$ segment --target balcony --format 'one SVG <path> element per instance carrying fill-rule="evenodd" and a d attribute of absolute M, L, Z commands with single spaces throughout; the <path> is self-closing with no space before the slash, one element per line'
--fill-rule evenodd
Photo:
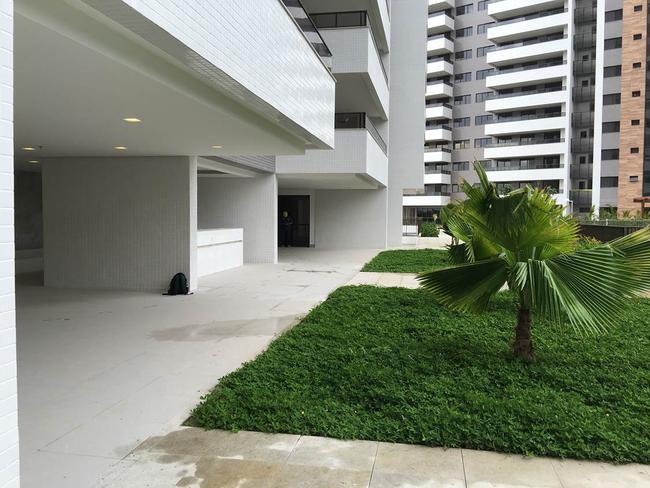
<path fill-rule="evenodd" d="M 434 60 L 428 61 L 427 68 L 427 76 L 453 76 L 454 72 L 454 67 L 452 63 L 446 60 L 442 59 L 440 60 Z"/>
<path fill-rule="evenodd" d="M 428 207 L 441 207 L 445 206 L 451 202 L 450 194 L 446 193 L 445 195 L 441 193 L 437 195 L 423 195 L 403 196 L 403 206 Z"/>
<path fill-rule="evenodd" d="M 426 173 L 425 171 L 424 180 L 424 185 L 435 184 L 444 184 L 451 185 L 451 173 L 440 172 Z"/>
<path fill-rule="evenodd" d="M 522 181 L 559 180 L 564 180 L 566 177 L 566 172 L 564 167 L 560 166 L 559 167 L 539 168 L 486 168 L 489 180 L 495 182 Z"/>
<path fill-rule="evenodd" d="M 561 55 L 570 48 L 570 41 L 565 35 L 562 39 L 557 39 L 543 42 L 533 43 L 517 43 L 513 45 L 505 45 L 489 52 L 486 59 L 487 63 L 495 66 L 499 66 L 508 64 L 521 63 L 547 58 L 551 56 Z"/>
<path fill-rule="evenodd" d="M 428 20 L 428 35 L 432 35 L 439 34 L 446 32 L 454 31 L 455 27 L 455 23 L 453 18 L 448 15 L 444 12 L 437 12 L 429 15 Z"/>
<path fill-rule="evenodd" d="M 548 16 L 545 12 L 515 19 L 499 22 L 496 26 L 488 28 L 487 36 L 490 41 L 497 43 L 501 43 L 538 36 L 561 32 L 569 25 L 570 19 L 570 14 L 566 11 L 559 11 Z"/>
<path fill-rule="evenodd" d="M 453 97 L 453 86 L 451 83 L 443 81 L 435 81 L 427 83 L 425 95 L 427 99 L 432 99 L 449 98 Z"/>
<path fill-rule="evenodd" d="M 444 103 L 439 103 L 435 104 L 428 104 L 426 107 L 426 119 L 431 120 L 452 119 L 453 115 L 453 110 L 451 105 Z"/>
<path fill-rule="evenodd" d="M 386 119 L 388 114 L 389 92 L 387 75 L 374 40 L 371 28 L 367 25 L 358 27 L 321 29 L 320 33 L 333 54 L 332 72 L 337 79 L 337 93 L 344 93 L 349 96 L 352 103 L 346 105 L 346 109 L 366 112 L 373 116 Z M 354 50 L 349 48 L 355 46 Z"/>
<path fill-rule="evenodd" d="M 424 163 L 451 163 L 451 150 L 446 148 L 425 148 L 424 155 Z"/>
<path fill-rule="evenodd" d="M 504 89 L 521 86 L 562 81 L 569 75 L 567 63 L 565 61 L 561 64 L 538 65 L 534 66 L 517 68 L 510 70 L 504 70 L 486 77 L 486 87 L 494 89 Z"/>
<path fill-rule="evenodd" d="M 572 100 L 575 102 L 584 102 L 593 101 L 595 96 L 595 88 L 593 85 L 588 87 L 574 87 L 572 94 Z"/>
<path fill-rule="evenodd" d="M 451 8 L 455 8 L 455 0 L 428 0 L 429 12 L 433 12 L 441 10 L 445 10 Z"/>
<path fill-rule="evenodd" d="M 442 34 L 428 39 L 427 44 L 427 49 L 428 55 L 442 55 L 452 53 L 454 52 L 454 41 Z"/>
<path fill-rule="evenodd" d="M 491 99 L 486 101 L 486 111 L 496 113 L 513 111 L 525 109 L 541 108 L 569 102 L 567 98 L 568 94 L 566 90 L 548 89 L 542 89 L 540 90 L 530 91 L 498 95 Z"/>
<path fill-rule="evenodd" d="M 387 146 L 384 140 L 369 118 L 363 113 L 336 114 L 335 127 L 335 150 L 307 150 L 304 155 L 290 156 L 277 156 L 276 161 L 276 172 L 279 178 L 285 182 L 293 180 L 303 182 L 312 178 L 318 180 L 321 189 L 357 189 L 385 187 L 387 183 L 388 167 Z"/>
<path fill-rule="evenodd" d="M 591 207 L 592 203 L 592 189 L 571 189 L 569 193 L 569 198 L 573 202 L 573 206 L 576 211 L 578 207 Z"/>
<path fill-rule="evenodd" d="M 425 142 L 431 142 L 452 141 L 452 129 L 448 126 L 441 126 L 433 128 L 427 128 L 425 131 Z"/>
<path fill-rule="evenodd" d="M 549 10 L 555 8 L 560 8 L 564 6 L 564 0 L 527 0 L 525 3 L 520 0 L 502 0 L 488 4 L 488 15 L 498 20 L 506 18 L 525 15 L 544 10 Z"/>
<path fill-rule="evenodd" d="M 556 138 L 547 140 L 541 139 L 525 142 L 520 141 L 503 143 L 495 143 L 487 146 L 484 151 L 484 157 L 487 159 L 505 159 L 547 156 L 565 154 L 567 145 L 564 138 Z"/>
<path fill-rule="evenodd" d="M 566 114 L 562 113 L 560 114 L 538 114 L 526 116 L 513 117 L 495 120 L 485 125 L 485 136 L 524 133 L 530 133 L 566 129 L 567 121 Z"/>

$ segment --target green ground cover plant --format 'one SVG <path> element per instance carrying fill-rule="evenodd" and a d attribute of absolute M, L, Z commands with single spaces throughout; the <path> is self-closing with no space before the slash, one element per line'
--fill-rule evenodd
<path fill-rule="evenodd" d="M 447 250 L 443 249 L 415 249 L 413 250 L 391 250 L 381 252 L 363 267 L 362 271 L 367 272 L 418 273 L 450 266 Z"/>
<path fill-rule="evenodd" d="M 511 453 L 612 461 L 650 463 L 650 370 L 647 362 L 650 355 L 650 299 L 629 299 L 618 316 L 618 325 L 602 335 L 585 337 L 569 327 L 561 327 L 540 318 L 534 330 L 538 362 L 529 364 L 513 358 L 509 344 L 518 299 L 508 292 L 497 293 L 484 314 L 477 315 L 454 311 L 435 304 L 425 290 L 360 286 L 339 288 L 299 324 L 272 343 L 266 352 L 222 380 L 194 411 L 190 423 L 204 428 L 276 432 L 490 450 Z"/>

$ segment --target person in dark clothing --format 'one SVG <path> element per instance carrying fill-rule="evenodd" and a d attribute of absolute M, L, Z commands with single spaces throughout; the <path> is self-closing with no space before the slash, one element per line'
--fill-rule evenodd
<path fill-rule="evenodd" d="M 293 219 L 289 215 L 288 211 L 282 211 L 282 216 L 279 223 L 280 229 L 280 247 L 291 247 L 293 242 Z"/>

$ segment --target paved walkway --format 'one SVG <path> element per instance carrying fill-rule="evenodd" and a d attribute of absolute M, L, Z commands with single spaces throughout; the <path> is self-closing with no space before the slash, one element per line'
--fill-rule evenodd
<path fill-rule="evenodd" d="M 41 286 L 38 276 L 20 276 L 17 285 L 17 330 L 21 472 L 23 488 L 91 487 L 113 466 L 148 437 L 178 428 L 202 395 L 210 390 L 219 378 L 255 357 L 281 332 L 325 298 L 334 289 L 350 280 L 377 251 L 330 252 L 311 249 L 282 250 L 280 264 L 247 266 L 201 279 L 199 292 L 187 297 L 164 297 L 158 294 L 123 292 L 48 289 Z"/>
<path fill-rule="evenodd" d="M 416 279 L 417 274 L 403 273 L 391 273 L 369 272 L 360 272 L 348 282 L 348 285 L 371 285 L 383 287 L 400 287 L 414 289 L 419 288 L 419 283 Z"/>
<path fill-rule="evenodd" d="M 100 485 L 104 488 L 129 488 L 138 487 L 165 488 L 174 486 L 190 488 L 327 488 L 337 487 L 406 488 L 650 488 L 650 467 L 641 465 L 614 466 L 603 463 L 525 457 L 464 449 L 447 449 L 364 441 L 342 441 L 319 437 L 248 432 L 234 433 L 185 428 L 161 437 L 151 438 L 132 454 Z"/>

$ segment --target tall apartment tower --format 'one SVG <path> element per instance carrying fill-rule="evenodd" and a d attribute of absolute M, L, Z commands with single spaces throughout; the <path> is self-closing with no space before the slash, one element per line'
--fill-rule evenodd
<path fill-rule="evenodd" d="M 642 0 L 473 0 L 429 0 L 424 174 L 425 188 L 406 191 L 403 199 L 405 224 L 435 216 L 446 203 L 464 198 L 458 185 L 462 181 L 477 182 L 470 165 L 475 159 L 482 163 L 492 181 L 505 192 L 525 185 L 549 189 L 559 203 L 575 214 L 585 214 L 606 209 L 637 212 L 641 208 L 639 198 L 650 195 L 650 169 L 645 156 L 650 130 L 646 131 L 646 96 L 648 4 Z"/>

